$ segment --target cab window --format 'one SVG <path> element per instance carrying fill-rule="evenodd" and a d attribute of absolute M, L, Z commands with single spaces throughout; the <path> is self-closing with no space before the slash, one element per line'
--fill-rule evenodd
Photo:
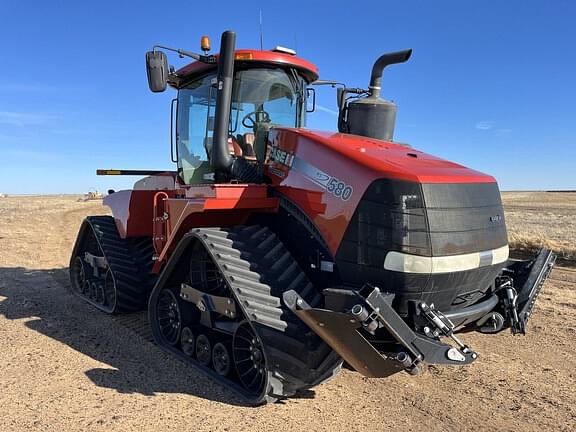
<path fill-rule="evenodd" d="M 305 99 L 304 95 L 306 84 L 303 78 L 294 71 L 280 68 L 251 68 L 236 71 L 233 86 L 229 128 L 228 129 L 230 153 L 237 157 L 244 157 L 249 160 L 264 162 L 268 130 L 274 126 L 303 127 L 305 118 Z M 186 184 L 211 183 L 214 177 L 209 162 L 212 149 L 216 90 L 213 86 L 215 79 L 215 73 L 199 78 L 179 90 L 177 124 L 178 168 L 181 176 Z"/>
<path fill-rule="evenodd" d="M 209 166 L 209 154 L 211 150 L 211 145 L 213 130 L 213 119 L 215 103 L 215 90 L 211 88 L 212 82 L 216 74 L 210 74 L 190 84 L 185 88 L 179 90 L 178 99 L 177 132 L 176 137 L 178 149 L 178 168 L 185 183 L 196 183 L 209 182 L 211 178 Z"/>

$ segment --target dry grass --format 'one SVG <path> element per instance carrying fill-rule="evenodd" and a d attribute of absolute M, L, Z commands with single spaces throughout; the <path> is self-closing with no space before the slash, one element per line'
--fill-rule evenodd
<path fill-rule="evenodd" d="M 565 193 L 545 192 L 504 192 L 502 195 L 511 249 L 518 251 L 532 253 L 542 247 L 550 248 L 562 259 L 576 262 L 576 192 Z"/>

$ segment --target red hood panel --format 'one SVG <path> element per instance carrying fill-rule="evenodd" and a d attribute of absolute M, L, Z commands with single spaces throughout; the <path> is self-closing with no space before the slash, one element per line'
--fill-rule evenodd
<path fill-rule="evenodd" d="M 497 182 L 493 177 L 446 160 L 432 156 L 418 150 L 391 142 L 387 142 L 355 135 L 331 132 L 315 131 L 300 129 L 284 129 L 300 136 L 314 141 L 333 150 L 365 167 L 380 173 L 389 178 L 395 178 L 422 183 L 486 183 Z"/>

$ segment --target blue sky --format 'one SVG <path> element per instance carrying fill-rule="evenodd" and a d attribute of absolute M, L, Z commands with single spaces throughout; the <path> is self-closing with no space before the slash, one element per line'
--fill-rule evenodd
<path fill-rule="evenodd" d="M 264 48 L 282 45 L 296 48 L 299 55 L 319 65 L 321 78 L 342 80 L 351 86 L 366 87 L 373 61 L 382 53 L 405 48 L 415 49 L 410 62 L 385 70 L 382 96 L 397 101 L 399 109 L 395 138 L 428 152 L 494 175 L 504 190 L 533 189 L 576 189 L 576 5 L 570 1 L 341 1 L 224 1 L 204 2 L 182 1 L 170 9 L 165 2 L 124 2 L 119 0 L 92 2 L 66 1 L 0 1 L 0 41 L 0 193 L 81 193 L 91 189 L 128 188 L 137 178 L 96 177 L 95 168 L 172 169 L 169 152 L 169 105 L 174 93 L 153 94 L 148 91 L 143 55 L 155 42 L 197 51 L 201 34 L 208 34 L 217 49 L 220 32 L 227 29 L 236 30 L 238 47 L 255 48 L 259 45 L 258 12 L 261 7 L 264 20 Z M 308 118 L 310 128 L 336 130 L 334 91 L 326 88 L 318 91 L 318 103 L 322 108 Z M 170 56 L 171 63 L 180 67 L 185 61 Z"/>

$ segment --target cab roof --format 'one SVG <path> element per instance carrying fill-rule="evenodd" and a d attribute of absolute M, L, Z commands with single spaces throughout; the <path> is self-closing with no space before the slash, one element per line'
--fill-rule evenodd
<path fill-rule="evenodd" d="M 296 56 L 274 51 L 267 51 L 242 49 L 235 51 L 235 65 L 240 67 L 270 65 L 289 67 L 297 69 L 308 82 L 315 81 L 318 77 L 318 68 L 313 64 Z M 184 84 L 195 77 L 217 69 L 217 64 L 209 64 L 198 61 L 195 61 L 177 70 L 176 75 L 178 78 L 178 83 L 170 83 L 174 86 L 178 88 L 180 83 Z M 214 56 L 218 57 L 219 53 Z"/>

